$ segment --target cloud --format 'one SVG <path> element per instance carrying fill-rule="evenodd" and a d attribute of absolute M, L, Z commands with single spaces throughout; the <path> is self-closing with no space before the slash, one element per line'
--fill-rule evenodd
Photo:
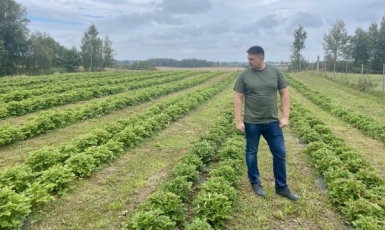
<path fill-rule="evenodd" d="M 106 18 L 104 16 L 90 15 L 82 15 L 85 17 L 96 19 L 101 19 Z"/>
<path fill-rule="evenodd" d="M 183 21 L 174 16 L 167 14 L 163 14 L 160 10 L 156 10 L 148 13 L 134 13 L 127 15 L 123 14 L 116 16 L 112 17 L 108 17 L 104 20 L 97 23 L 97 25 L 103 30 L 107 32 L 115 33 L 128 32 L 132 32 L 139 29 L 142 29 L 147 26 L 150 28 L 155 24 L 162 25 L 180 25 Z"/>
<path fill-rule="evenodd" d="M 28 19 L 35 22 L 40 22 L 54 24 L 62 24 L 72 26 L 81 26 L 85 25 L 84 23 L 76 22 L 76 21 L 58 20 L 49 18 L 45 18 L 33 16 L 28 16 Z"/>
<path fill-rule="evenodd" d="M 239 33 L 244 33 L 249 34 L 254 36 L 261 35 L 276 35 L 281 33 L 280 29 L 284 24 L 285 20 L 281 19 L 280 19 L 274 14 L 270 14 L 256 21 L 240 26 L 236 31 Z"/>
<path fill-rule="evenodd" d="M 323 20 L 322 19 L 318 14 L 314 14 L 306 12 L 299 12 L 295 17 L 295 18 L 292 23 L 292 24 L 297 25 L 302 25 L 303 27 L 318 28 L 322 27 L 324 24 Z"/>
<path fill-rule="evenodd" d="M 212 8 L 211 3 L 207 0 L 165 0 L 160 4 L 160 8 L 166 13 L 181 14 L 197 14 L 204 13 L 211 10 Z"/>

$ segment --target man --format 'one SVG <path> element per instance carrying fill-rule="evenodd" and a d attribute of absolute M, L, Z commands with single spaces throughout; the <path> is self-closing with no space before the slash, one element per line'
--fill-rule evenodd
<path fill-rule="evenodd" d="M 235 111 L 236 127 L 240 131 L 245 132 L 246 140 L 246 162 L 248 170 L 248 177 L 254 193 L 265 198 L 266 194 L 259 179 L 259 174 L 257 157 L 258 147 L 261 135 L 264 137 L 268 144 L 273 157 L 273 168 L 275 180 L 275 190 L 277 194 L 294 201 L 299 199 L 299 196 L 291 192 L 286 181 L 286 151 L 282 129 L 289 124 L 290 101 L 288 87 L 288 82 L 279 68 L 264 63 L 264 51 L 262 47 L 258 46 L 253 46 L 247 50 L 248 66 L 239 76 L 234 87 L 235 95 L 234 107 Z M 282 118 L 278 119 L 277 96 L 277 90 L 281 96 Z M 242 121 L 242 115 L 243 99 L 245 99 L 245 105 L 244 118 Z"/>

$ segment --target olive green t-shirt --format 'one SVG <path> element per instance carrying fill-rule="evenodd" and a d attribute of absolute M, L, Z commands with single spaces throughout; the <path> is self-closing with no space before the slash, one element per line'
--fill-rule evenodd
<path fill-rule="evenodd" d="M 234 91 L 245 94 L 245 101 L 244 122 L 258 124 L 270 123 L 271 122 L 278 121 L 277 94 L 278 90 L 282 89 L 290 85 L 279 68 L 265 63 L 265 68 L 262 70 L 254 70 L 249 67 L 246 68 L 239 76 L 234 87 Z"/>

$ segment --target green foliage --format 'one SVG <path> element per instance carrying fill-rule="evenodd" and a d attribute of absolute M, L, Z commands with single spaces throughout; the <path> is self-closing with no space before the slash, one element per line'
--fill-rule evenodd
<path fill-rule="evenodd" d="M 143 211 L 137 212 L 133 217 L 127 220 L 125 224 L 124 229 L 131 230 L 162 230 L 166 229 L 173 230 L 178 230 L 177 226 L 176 228 L 176 223 L 170 219 L 170 217 L 163 215 L 163 211 L 159 209 L 153 209 L 155 210 Z"/>
<path fill-rule="evenodd" d="M 303 26 L 299 25 L 297 29 L 295 30 L 293 34 L 294 38 L 293 44 L 291 47 L 293 52 L 291 56 L 292 64 L 296 65 L 291 67 L 291 68 L 301 71 L 301 59 L 303 59 L 302 55 L 301 54 L 301 50 L 305 48 L 305 42 L 307 38 L 307 33 Z"/>
<path fill-rule="evenodd" d="M 37 181 L 42 184 L 44 184 L 48 186 L 50 195 L 51 194 L 57 194 L 62 195 L 66 193 L 70 187 L 69 184 L 75 177 L 74 173 L 71 170 L 71 169 L 65 166 L 59 165 L 55 165 L 50 168 L 42 172 L 40 177 L 39 177 Z"/>
<path fill-rule="evenodd" d="M 36 207 L 40 204 L 45 203 L 47 203 L 54 200 L 54 196 L 52 196 L 49 192 L 53 189 L 54 185 L 52 183 L 48 184 L 43 183 L 40 181 L 34 181 L 25 191 L 25 193 L 30 200 L 32 207 Z"/>
<path fill-rule="evenodd" d="M 195 165 L 194 165 L 183 163 L 180 162 L 175 165 L 171 172 L 171 174 L 173 177 L 182 176 L 180 177 L 185 177 L 187 181 L 191 182 L 195 182 L 199 177 L 199 171 L 197 171 L 197 169 Z"/>
<path fill-rule="evenodd" d="M 144 207 L 146 211 L 149 211 L 158 209 L 162 210 L 163 214 L 164 215 L 170 217 L 171 220 L 175 222 L 177 226 L 182 226 L 184 225 L 186 221 L 184 213 L 185 209 L 186 209 L 179 196 L 173 193 L 160 191 L 154 194 L 150 195 Z"/>
<path fill-rule="evenodd" d="M 201 219 L 202 218 L 194 218 L 192 222 L 186 226 L 185 230 L 214 230 L 214 228 L 209 224 L 205 218 Z"/>
<path fill-rule="evenodd" d="M 359 218 L 358 218 L 352 222 L 356 229 L 369 230 L 376 230 L 383 229 L 385 226 L 385 222 L 382 218 L 378 218 L 371 216 L 367 216 L 359 215 Z"/>
<path fill-rule="evenodd" d="M 179 196 L 182 201 L 186 201 L 188 199 L 188 195 L 192 190 L 192 182 L 188 181 L 188 178 L 187 178 L 183 176 L 177 176 L 176 178 L 169 182 L 163 185 L 163 191 L 173 193 Z"/>
<path fill-rule="evenodd" d="M 28 30 L 27 25 L 29 21 L 27 17 L 27 11 L 25 7 L 15 1 L 11 0 L 2 0 L 0 3 L 0 15 L 2 15 L 0 22 L 0 77 L 8 75 L 13 75 L 17 73 L 17 66 L 22 64 L 23 59 L 28 50 L 27 42 L 27 38 Z"/>
<path fill-rule="evenodd" d="M 229 219 L 232 207 L 229 198 L 224 195 L 216 193 L 201 192 L 197 195 L 196 199 L 194 199 L 193 203 L 194 207 L 193 211 L 198 218 L 206 218 L 211 225 L 215 228 L 222 228 L 225 224 L 224 220 Z"/>
<path fill-rule="evenodd" d="M 29 155 L 25 161 L 25 164 L 33 170 L 33 171 L 38 172 L 46 170 L 51 167 L 58 164 L 63 163 L 69 156 L 66 154 L 61 153 L 58 149 L 50 148 L 43 148 L 30 153 Z"/>
<path fill-rule="evenodd" d="M 221 194 L 227 197 L 230 201 L 234 202 L 236 198 L 237 192 L 236 190 L 229 181 L 222 177 L 210 177 L 207 181 L 200 186 L 201 191 L 204 191 L 208 193 L 215 193 Z"/>
<path fill-rule="evenodd" d="M 20 227 L 21 224 L 24 217 L 28 215 L 31 211 L 31 205 L 29 200 L 23 193 L 19 194 L 14 191 L 9 187 L 0 187 L 0 227 L 3 228 Z"/>
<path fill-rule="evenodd" d="M 71 157 L 67 159 L 65 163 L 68 168 L 78 177 L 82 178 L 90 176 L 95 169 L 96 169 L 95 160 L 92 155 L 87 155 L 85 151 L 84 153 L 80 153 L 72 155 Z M 99 155 L 99 152 L 96 152 L 95 155 Z"/>
<path fill-rule="evenodd" d="M 23 191 L 28 188 L 29 184 L 33 183 L 33 182 L 36 177 L 36 173 L 32 172 L 32 169 L 25 165 L 15 165 L 17 166 L 0 171 L 0 188 L 6 186 L 12 187 L 12 189 L 19 193 Z"/>
<path fill-rule="evenodd" d="M 212 177 L 222 177 L 227 181 L 232 184 L 233 184 L 237 181 L 238 173 L 231 165 L 221 163 L 219 163 L 217 167 L 209 172 L 209 175 Z"/>
<path fill-rule="evenodd" d="M 204 169 L 204 165 L 200 157 L 194 154 L 190 153 L 183 156 L 180 161 L 181 163 L 185 163 L 186 164 L 195 166 L 197 171 L 202 172 Z"/>
<path fill-rule="evenodd" d="M 194 145 L 190 151 L 190 153 L 194 154 L 201 158 L 201 160 L 205 163 L 210 161 L 215 152 L 215 146 L 214 146 L 209 142 L 205 141 L 201 141 Z"/>
<path fill-rule="evenodd" d="M 385 192 L 385 181 L 361 155 L 346 145 L 342 139 L 337 137 L 326 128 L 323 128 L 321 123 L 309 130 L 307 122 L 311 116 L 313 121 L 316 119 L 308 111 L 294 101 L 292 101 L 293 112 L 293 127 L 297 133 L 301 136 L 315 131 L 323 141 L 310 142 L 304 151 L 309 156 L 311 161 L 320 171 L 324 176 L 326 181 L 328 191 L 328 195 L 331 200 L 353 223 L 359 229 L 379 229 L 384 224 L 378 221 L 385 215 L 385 202 L 384 198 Z M 338 116 L 347 117 L 356 124 L 360 124 L 364 128 L 367 124 L 362 120 L 362 116 L 355 114 L 350 116 L 349 111 L 343 110 Z M 300 88 L 306 90 L 306 95 L 314 100 L 320 97 L 305 88 Z M 330 102 L 320 104 L 331 111 L 330 106 L 325 106 Z M 333 112 L 337 111 L 338 107 L 334 107 Z"/>

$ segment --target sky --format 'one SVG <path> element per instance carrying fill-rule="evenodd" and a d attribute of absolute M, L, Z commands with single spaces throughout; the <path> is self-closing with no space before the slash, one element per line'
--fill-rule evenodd
<path fill-rule="evenodd" d="M 372 22 L 380 24 L 382 18 L 385 14 L 385 0 L 242 0 L 89 0 L 15 0 L 26 8 L 30 22 L 28 26 L 30 32 L 40 31 L 48 34 L 61 44 L 69 48 L 75 46 L 80 50 L 81 39 L 88 28 L 94 24 L 99 32 L 99 37 L 103 39 L 107 34 L 112 42 L 116 54 L 114 58 L 118 60 L 145 60 L 151 58 L 172 58 L 176 59 L 193 58 L 224 62 L 236 61 L 241 62 L 247 62 L 247 56 L 246 49 L 257 44 L 265 49 L 265 61 L 277 62 L 290 60 L 291 46 L 294 40 L 293 32 L 302 24 L 307 33 L 305 47 L 302 53 L 306 60 L 315 61 L 318 54 L 323 60 L 323 35 L 329 31 L 337 20 L 343 20 L 349 35 L 354 35 L 357 26 L 367 30 Z"/>

